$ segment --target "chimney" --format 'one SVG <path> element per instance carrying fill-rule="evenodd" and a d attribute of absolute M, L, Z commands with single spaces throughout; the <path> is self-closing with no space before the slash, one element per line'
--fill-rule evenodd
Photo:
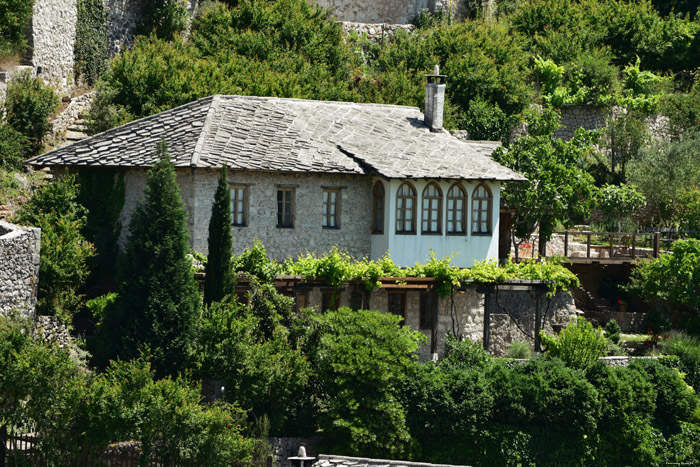
<path fill-rule="evenodd" d="M 439 75 L 439 67 L 435 65 L 433 75 L 426 75 L 427 81 L 426 85 L 424 117 L 426 123 L 430 128 L 432 132 L 438 132 L 442 131 L 443 122 L 444 100 L 446 86 L 445 81 L 446 75 Z"/>

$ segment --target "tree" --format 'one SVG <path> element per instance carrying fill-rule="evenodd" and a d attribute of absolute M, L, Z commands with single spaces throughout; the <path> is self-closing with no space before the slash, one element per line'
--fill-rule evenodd
<path fill-rule="evenodd" d="M 508 150 L 500 146 L 494 153 L 494 160 L 524 175 L 528 180 L 523 182 L 507 184 L 504 193 L 505 204 L 517 211 L 512 230 L 514 238 L 527 238 L 539 227 L 539 252 L 543 255 L 546 242 L 550 239 L 557 221 L 570 225 L 576 217 L 587 215 L 594 195 L 594 179 L 580 167 L 579 163 L 592 152 L 594 139 L 592 133 L 577 129 L 576 135 L 571 140 L 566 142 L 553 136 L 558 116 L 555 111 L 544 109 L 540 115 L 532 113 L 529 127 L 530 135 L 517 139 Z"/>
<path fill-rule="evenodd" d="M 215 301 L 219 301 L 225 297 L 234 293 L 235 280 L 232 269 L 232 244 L 231 221 L 230 194 L 227 178 L 227 169 L 225 165 L 221 170 L 221 174 L 215 195 L 209 226 L 208 247 L 208 259 L 205 267 L 204 300 L 207 305 Z"/>
<path fill-rule="evenodd" d="M 190 270 L 191 264 L 187 256 L 189 249 L 185 210 L 177 185 L 174 167 L 169 158 L 166 144 L 163 139 L 158 146 L 159 161 L 150 169 L 145 194 L 133 216 L 129 227 L 130 233 L 124 256 L 119 297 L 114 307 L 110 309 L 100 327 L 101 334 L 113 347 L 107 351 L 123 358 L 133 358 L 147 347 L 152 355 L 153 366 L 158 375 L 173 375 L 187 368 L 191 360 L 197 333 L 197 321 L 200 313 L 201 299 L 196 282 Z"/>
<path fill-rule="evenodd" d="M 320 338 L 319 343 L 311 358 L 313 365 L 317 368 L 325 411 L 321 418 L 324 440 L 332 451 L 347 453 L 351 455 L 384 456 L 406 455 L 411 438 L 406 423 L 405 411 L 399 399 L 399 384 L 408 374 L 415 360 L 415 353 L 425 337 L 400 325 L 401 318 L 395 315 L 364 310 L 355 311 L 345 308 L 315 317 Z"/>
<path fill-rule="evenodd" d="M 18 223 L 41 228 L 41 242 L 40 265 L 37 309 L 40 314 L 55 315 L 69 323 L 81 300 L 78 291 L 89 274 L 88 260 L 94 255 L 93 245 L 87 242 L 81 231 L 85 224 L 85 209 L 77 202 L 78 186 L 74 175 L 67 174 L 40 187 L 29 202 L 23 206 L 14 220 Z"/>

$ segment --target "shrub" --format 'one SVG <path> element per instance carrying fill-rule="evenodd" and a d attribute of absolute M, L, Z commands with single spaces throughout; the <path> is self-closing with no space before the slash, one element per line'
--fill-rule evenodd
<path fill-rule="evenodd" d="M 700 288 L 700 240 L 691 239 L 675 241 L 671 246 L 671 254 L 662 254 L 653 260 L 641 263 L 633 270 L 630 279 L 630 290 L 647 299 L 658 299 L 665 300 L 676 306 L 681 306 L 696 313 L 700 310 L 700 296 L 698 292 Z"/>
<path fill-rule="evenodd" d="M 561 359 L 569 366 L 577 369 L 586 370 L 596 363 L 598 359 L 605 355 L 606 341 L 600 329 L 594 329 L 591 323 L 581 317 L 577 317 L 577 319 L 572 321 L 556 336 L 549 336 L 541 330 L 540 335 L 543 344 L 547 346 L 547 351 L 550 355 Z"/>
<path fill-rule="evenodd" d="M 532 354 L 530 347 L 526 342 L 515 341 L 510 347 L 507 353 L 507 358 L 520 359 L 527 359 L 531 358 Z"/>
<path fill-rule="evenodd" d="M 343 452 L 352 455 L 383 456 L 400 456 L 406 453 L 410 444 L 410 435 L 406 424 L 405 411 L 399 400 L 399 384 L 408 374 L 415 361 L 415 354 L 424 338 L 421 334 L 400 325 L 400 317 L 389 314 L 363 310 L 355 311 L 345 308 L 312 317 L 319 334 L 318 346 L 310 354 L 311 363 L 317 370 L 320 383 L 319 389 L 323 410 L 319 421 L 324 433 L 324 444 L 334 452 Z"/>
<path fill-rule="evenodd" d="M 186 29 L 188 21 L 188 13 L 185 4 L 182 0 L 150 0 L 144 3 L 142 14 L 142 21 L 138 26 L 138 33 L 146 36 L 155 31 L 157 37 L 167 40 L 173 40 L 177 34 L 181 33 Z"/>
<path fill-rule="evenodd" d="M 48 121 L 49 116 L 59 107 L 59 99 L 51 88 L 44 85 L 40 78 L 32 78 L 29 72 L 24 72 L 8 85 L 6 100 L 7 122 L 16 130 L 30 140 L 31 153 L 36 153 L 41 149 L 43 137 L 49 132 L 51 127 Z"/>
<path fill-rule="evenodd" d="M 481 140 L 501 141 L 506 144 L 509 142 L 512 128 L 515 122 L 514 118 L 507 115 L 503 112 L 497 104 L 490 104 L 482 99 L 478 98 L 469 102 L 468 107 L 461 122 L 459 127 L 468 131 L 470 139 Z"/>
<path fill-rule="evenodd" d="M 0 117 L 0 169 L 7 171 L 18 170 L 21 168 L 29 147 L 29 141 L 25 136 L 15 129 Z M 4 110 L 0 107 L 0 113 Z"/>
<path fill-rule="evenodd" d="M 85 209 L 77 202 L 78 188 L 75 176 L 69 173 L 41 186 L 34 194 L 31 200 L 21 208 L 13 220 L 18 223 L 42 228 L 39 278 L 37 311 L 42 314 L 59 316 L 62 320 L 70 324 L 72 316 L 78 309 L 82 298 L 77 294 L 89 274 L 88 262 L 95 254 L 92 244 L 88 243 L 81 232 L 85 224 Z"/>
<path fill-rule="evenodd" d="M 29 0 L 0 0 L 0 60 L 11 55 L 24 52 L 26 45 L 25 31 L 31 22 L 33 1 Z"/>
<path fill-rule="evenodd" d="M 676 355 L 679 359 L 680 369 L 685 375 L 685 381 L 698 393 L 700 393 L 700 338 L 688 335 L 680 331 L 674 331 L 665 339 L 659 341 L 659 346 L 663 353 L 667 355 Z"/>
<path fill-rule="evenodd" d="M 620 340 L 620 335 L 621 329 L 619 325 L 615 319 L 611 319 L 605 326 L 605 337 L 609 340 L 615 344 L 618 344 Z"/>

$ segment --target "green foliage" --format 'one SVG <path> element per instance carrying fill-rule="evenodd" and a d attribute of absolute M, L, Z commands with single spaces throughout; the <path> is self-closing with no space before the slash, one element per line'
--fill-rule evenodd
<path fill-rule="evenodd" d="M 89 86 L 93 86 L 107 67 L 108 51 L 108 41 L 105 6 L 101 0 L 79 0 L 77 8 L 77 19 L 74 52 L 76 75 L 83 78 Z"/>
<path fill-rule="evenodd" d="M 497 104 L 490 104 L 482 99 L 478 98 L 469 102 L 468 110 L 464 113 L 464 118 L 460 123 L 460 127 L 468 131 L 470 139 L 477 140 L 487 140 L 508 142 L 510 138 L 511 130 L 515 123 L 515 118 L 504 113 Z"/>
<path fill-rule="evenodd" d="M 696 73 L 695 82 L 690 91 L 686 93 L 679 92 L 666 95 L 662 97 L 660 106 L 661 112 L 669 118 L 671 130 L 675 136 L 679 136 L 683 134 L 691 134 L 700 131 L 700 86 Z"/>
<path fill-rule="evenodd" d="M 574 219 L 588 214 L 594 191 L 593 178 L 579 167 L 579 161 L 589 156 L 594 149 L 595 135 L 579 129 L 570 141 L 565 142 L 560 139 L 553 138 L 552 134 L 535 136 L 531 135 L 519 138 L 507 149 L 500 147 L 495 150 L 493 159 L 527 177 L 528 181 L 507 184 L 503 196 L 506 205 L 518 211 L 514 219 L 513 234 L 520 238 L 529 237 L 539 226 L 540 243 L 550 239 L 557 221 L 567 225 Z M 535 121 L 548 116 L 553 111 L 543 110 L 543 117 L 535 116 Z"/>
<path fill-rule="evenodd" d="M 22 53 L 26 47 L 25 31 L 31 23 L 33 0 L 0 0 L 0 59 L 18 53 Z"/>
<path fill-rule="evenodd" d="M 363 310 L 355 311 L 345 308 L 312 317 L 320 335 L 319 343 L 310 357 L 319 377 L 324 410 L 319 421 L 324 433 L 324 441 L 331 452 L 342 452 L 350 455 L 389 456 L 395 457 L 406 453 L 410 443 L 410 436 L 406 422 L 405 410 L 399 399 L 399 384 L 406 378 L 415 362 L 415 353 L 424 339 L 422 335 L 400 325 L 400 317 L 389 314 Z"/>
<path fill-rule="evenodd" d="M 0 118 L 0 169 L 7 171 L 17 170 L 21 168 L 24 159 L 29 147 L 29 140 L 21 133 L 12 127 L 4 118 Z M 0 113 L 4 110 L 0 106 Z"/>
<path fill-rule="evenodd" d="M 609 224 L 617 224 L 617 231 L 622 231 L 621 224 L 624 218 L 634 216 L 638 211 L 644 207 L 645 203 L 644 195 L 637 191 L 634 186 L 623 184 L 619 185 L 605 185 L 598 191 L 596 199 L 596 207 L 602 212 L 605 221 Z"/>
<path fill-rule="evenodd" d="M 41 440 L 36 449 L 49 465 L 87 465 L 89 456 L 94 459 L 112 442 L 141 440 L 143 463 L 153 455 L 163 463 L 179 461 L 202 463 L 208 465 L 228 465 L 233 460 L 250 459 L 254 441 L 242 437 L 240 427 L 244 414 L 237 408 L 225 405 L 201 406 L 199 390 L 185 380 L 154 380 L 149 364 L 143 360 L 114 363 L 105 373 L 95 376 L 73 361 L 67 352 L 59 349 L 57 345 L 37 340 L 26 322 L 0 316 L 0 392 L 3 402 L 0 406 L 0 423 L 16 433 L 41 432 Z"/>
<path fill-rule="evenodd" d="M 144 35 L 148 35 L 154 32 L 159 39 L 172 40 L 186 29 L 188 22 L 188 14 L 186 4 L 183 0 L 144 0 L 142 10 L 142 21 L 139 23 L 137 33 Z"/>
<path fill-rule="evenodd" d="M 225 381 L 225 399 L 249 411 L 249 422 L 265 418 L 269 419 L 271 435 L 304 435 L 313 432 L 313 410 L 309 393 L 311 367 L 300 351 L 294 348 L 289 335 L 289 328 L 282 326 L 281 316 L 276 314 L 268 317 L 273 327 L 269 335 L 260 331 L 262 327 L 268 326 L 260 315 L 265 310 L 256 310 L 257 304 L 254 300 L 250 307 L 240 307 L 232 303 L 214 302 L 206 308 L 202 319 L 199 355 L 202 373 L 207 376 Z"/>
<path fill-rule="evenodd" d="M 440 361 L 440 365 L 445 365 L 467 369 L 483 369 L 487 367 L 492 358 L 479 342 L 474 342 L 468 339 L 460 340 L 449 334 L 445 340 L 444 356 Z"/>
<path fill-rule="evenodd" d="M 605 330 L 605 338 L 616 344 L 620 342 L 620 335 L 621 329 L 619 325 L 615 319 L 611 319 L 606 323 Z"/>
<path fill-rule="evenodd" d="M 628 163 L 637 159 L 644 146 L 648 145 L 649 141 L 649 137 L 646 122 L 642 114 L 630 110 L 626 112 L 614 113 L 611 117 L 607 119 L 607 124 L 604 133 L 604 142 L 609 150 L 610 158 L 610 168 L 611 172 L 615 173 L 619 165 L 619 172 L 622 179 L 624 179 L 626 168 Z"/>
<path fill-rule="evenodd" d="M 620 104 L 632 111 L 636 111 L 640 112 L 644 115 L 648 115 L 657 111 L 662 98 L 665 93 L 670 90 L 670 80 L 654 73 L 650 71 L 641 71 L 639 57 L 634 65 L 629 65 L 623 69 L 623 73 L 625 80 L 625 96 L 621 99 Z"/>
<path fill-rule="evenodd" d="M 87 242 L 81 232 L 86 223 L 85 210 L 77 201 L 79 189 L 74 175 L 68 173 L 54 181 L 43 185 L 34 194 L 31 200 L 21 208 L 14 219 L 17 223 L 41 228 L 41 245 L 37 311 L 41 314 L 58 316 L 69 324 L 72 316 L 77 310 L 81 301 L 78 291 L 89 274 L 88 262 L 94 254 L 93 245 Z"/>
<path fill-rule="evenodd" d="M 235 280 L 233 274 L 231 257 L 232 253 L 231 208 L 230 190 L 227 180 L 227 169 L 225 165 L 221 170 L 221 175 L 216 190 L 209 224 L 208 251 L 207 263 L 205 267 L 204 302 L 206 304 L 221 300 L 226 296 L 232 296 L 234 292 Z"/>
<path fill-rule="evenodd" d="M 247 249 L 233 260 L 233 269 L 238 273 L 245 273 L 257 278 L 265 282 L 271 282 L 280 271 L 280 266 L 274 261 L 269 259 L 265 247 L 260 241 L 256 239 L 250 249 Z"/>
<path fill-rule="evenodd" d="M 547 347 L 547 351 L 551 356 L 559 358 L 566 363 L 566 365 L 576 369 L 586 370 L 596 363 L 599 358 L 605 355 L 606 341 L 601 330 L 593 328 L 592 324 L 580 316 L 576 320 L 572 320 L 557 336 L 551 336 L 540 330 L 540 336 L 543 344 Z"/>
<path fill-rule="evenodd" d="M 696 187 L 689 188 L 684 187 L 677 197 L 678 211 L 677 215 L 680 227 L 685 230 L 690 230 L 696 232 L 700 232 L 700 190 Z"/>
<path fill-rule="evenodd" d="M 527 359 L 531 358 L 532 354 L 529 344 L 519 341 L 515 341 L 508 350 L 507 355 L 508 358 L 517 359 Z"/>
<path fill-rule="evenodd" d="M 659 142 L 644 148 L 637 158 L 628 165 L 627 174 L 627 182 L 636 186 L 646 198 L 651 218 L 647 222 L 670 226 L 677 225 L 679 213 L 679 195 L 683 190 L 695 187 L 700 179 L 700 136 L 687 135 L 678 141 L 670 142 Z"/>
<path fill-rule="evenodd" d="M 200 312 L 201 298 L 196 281 L 190 271 L 190 262 L 187 256 L 189 249 L 185 211 L 175 178 L 175 169 L 169 158 L 165 141 L 161 141 L 158 147 L 159 160 L 149 172 L 145 194 L 133 215 L 129 228 L 130 234 L 123 258 L 122 281 L 119 287 L 119 298 L 103 321 L 99 331 L 108 348 L 108 356 L 118 355 L 122 358 L 134 357 L 147 347 L 152 351 L 152 361 L 157 375 L 174 375 L 186 369 L 192 363 L 197 324 Z"/>
<path fill-rule="evenodd" d="M 685 380 L 696 392 L 700 391 L 700 338 L 688 335 L 680 331 L 672 331 L 668 337 L 659 341 L 659 345 L 663 353 L 667 355 L 676 355 L 679 359 L 679 368 L 685 375 Z"/>
<path fill-rule="evenodd" d="M 669 301 L 672 305 L 683 307 L 697 313 L 700 309 L 700 240 L 690 239 L 676 241 L 671 246 L 671 254 L 662 254 L 653 260 L 640 263 L 633 270 L 630 279 L 630 290 L 647 299 L 659 299 Z"/>
<path fill-rule="evenodd" d="M 106 171 L 83 169 L 79 172 L 80 189 L 77 200 L 86 210 L 86 222 L 82 230 L 86 239 L 94 244 L 97 253 L 92 262 L 92 270 L 88 288 L 96 287 L 98 291 L 106 289 L 114 289 L 117 272 L 117 261 L 119 253 L 119 240 L 121 232 L 120 216 L 125 200 L 124 172 L 120 172 L 116 174 L 111 171 Z"/>
<path fill-rule="evenodd" d="M 59 99 L 51 88 L 44 85 L 40 78 L 34 78 L 28 73 L 23 73 L 8 85 L 6 100 L 7 122 L 16 130 L 26 137 L 30 143 L 30 153 L 36 153 L 41 149 L 43 137 L 49 132 L 51 127 L 48 121 L 49 116 L 59 107 Z"/>

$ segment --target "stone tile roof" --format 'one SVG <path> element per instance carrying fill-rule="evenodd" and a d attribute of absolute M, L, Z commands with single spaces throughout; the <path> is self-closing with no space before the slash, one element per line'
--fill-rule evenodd
<path fill-rule="evenodd" d="M 34 166 L 74 166 L 141 167 L 153 165 L 157 159 L 156 146 L 161 137 L 165 137 L 171 158 L 177 167 L 217 168 L 225 164 L 232 169 L 270 171 L 357 174 L 376 173 L 389 178 L 432 178 L 502 180 L 525 180 L 522 176 L 493 161 L 490 156 L 499 142 L 462 142 L 445 132 L 432 133 L 424 123 L 422 113 L 415 107 L 273 98 L 215 95 L 139 120 L 32 158 L 27 163 Z"/>

